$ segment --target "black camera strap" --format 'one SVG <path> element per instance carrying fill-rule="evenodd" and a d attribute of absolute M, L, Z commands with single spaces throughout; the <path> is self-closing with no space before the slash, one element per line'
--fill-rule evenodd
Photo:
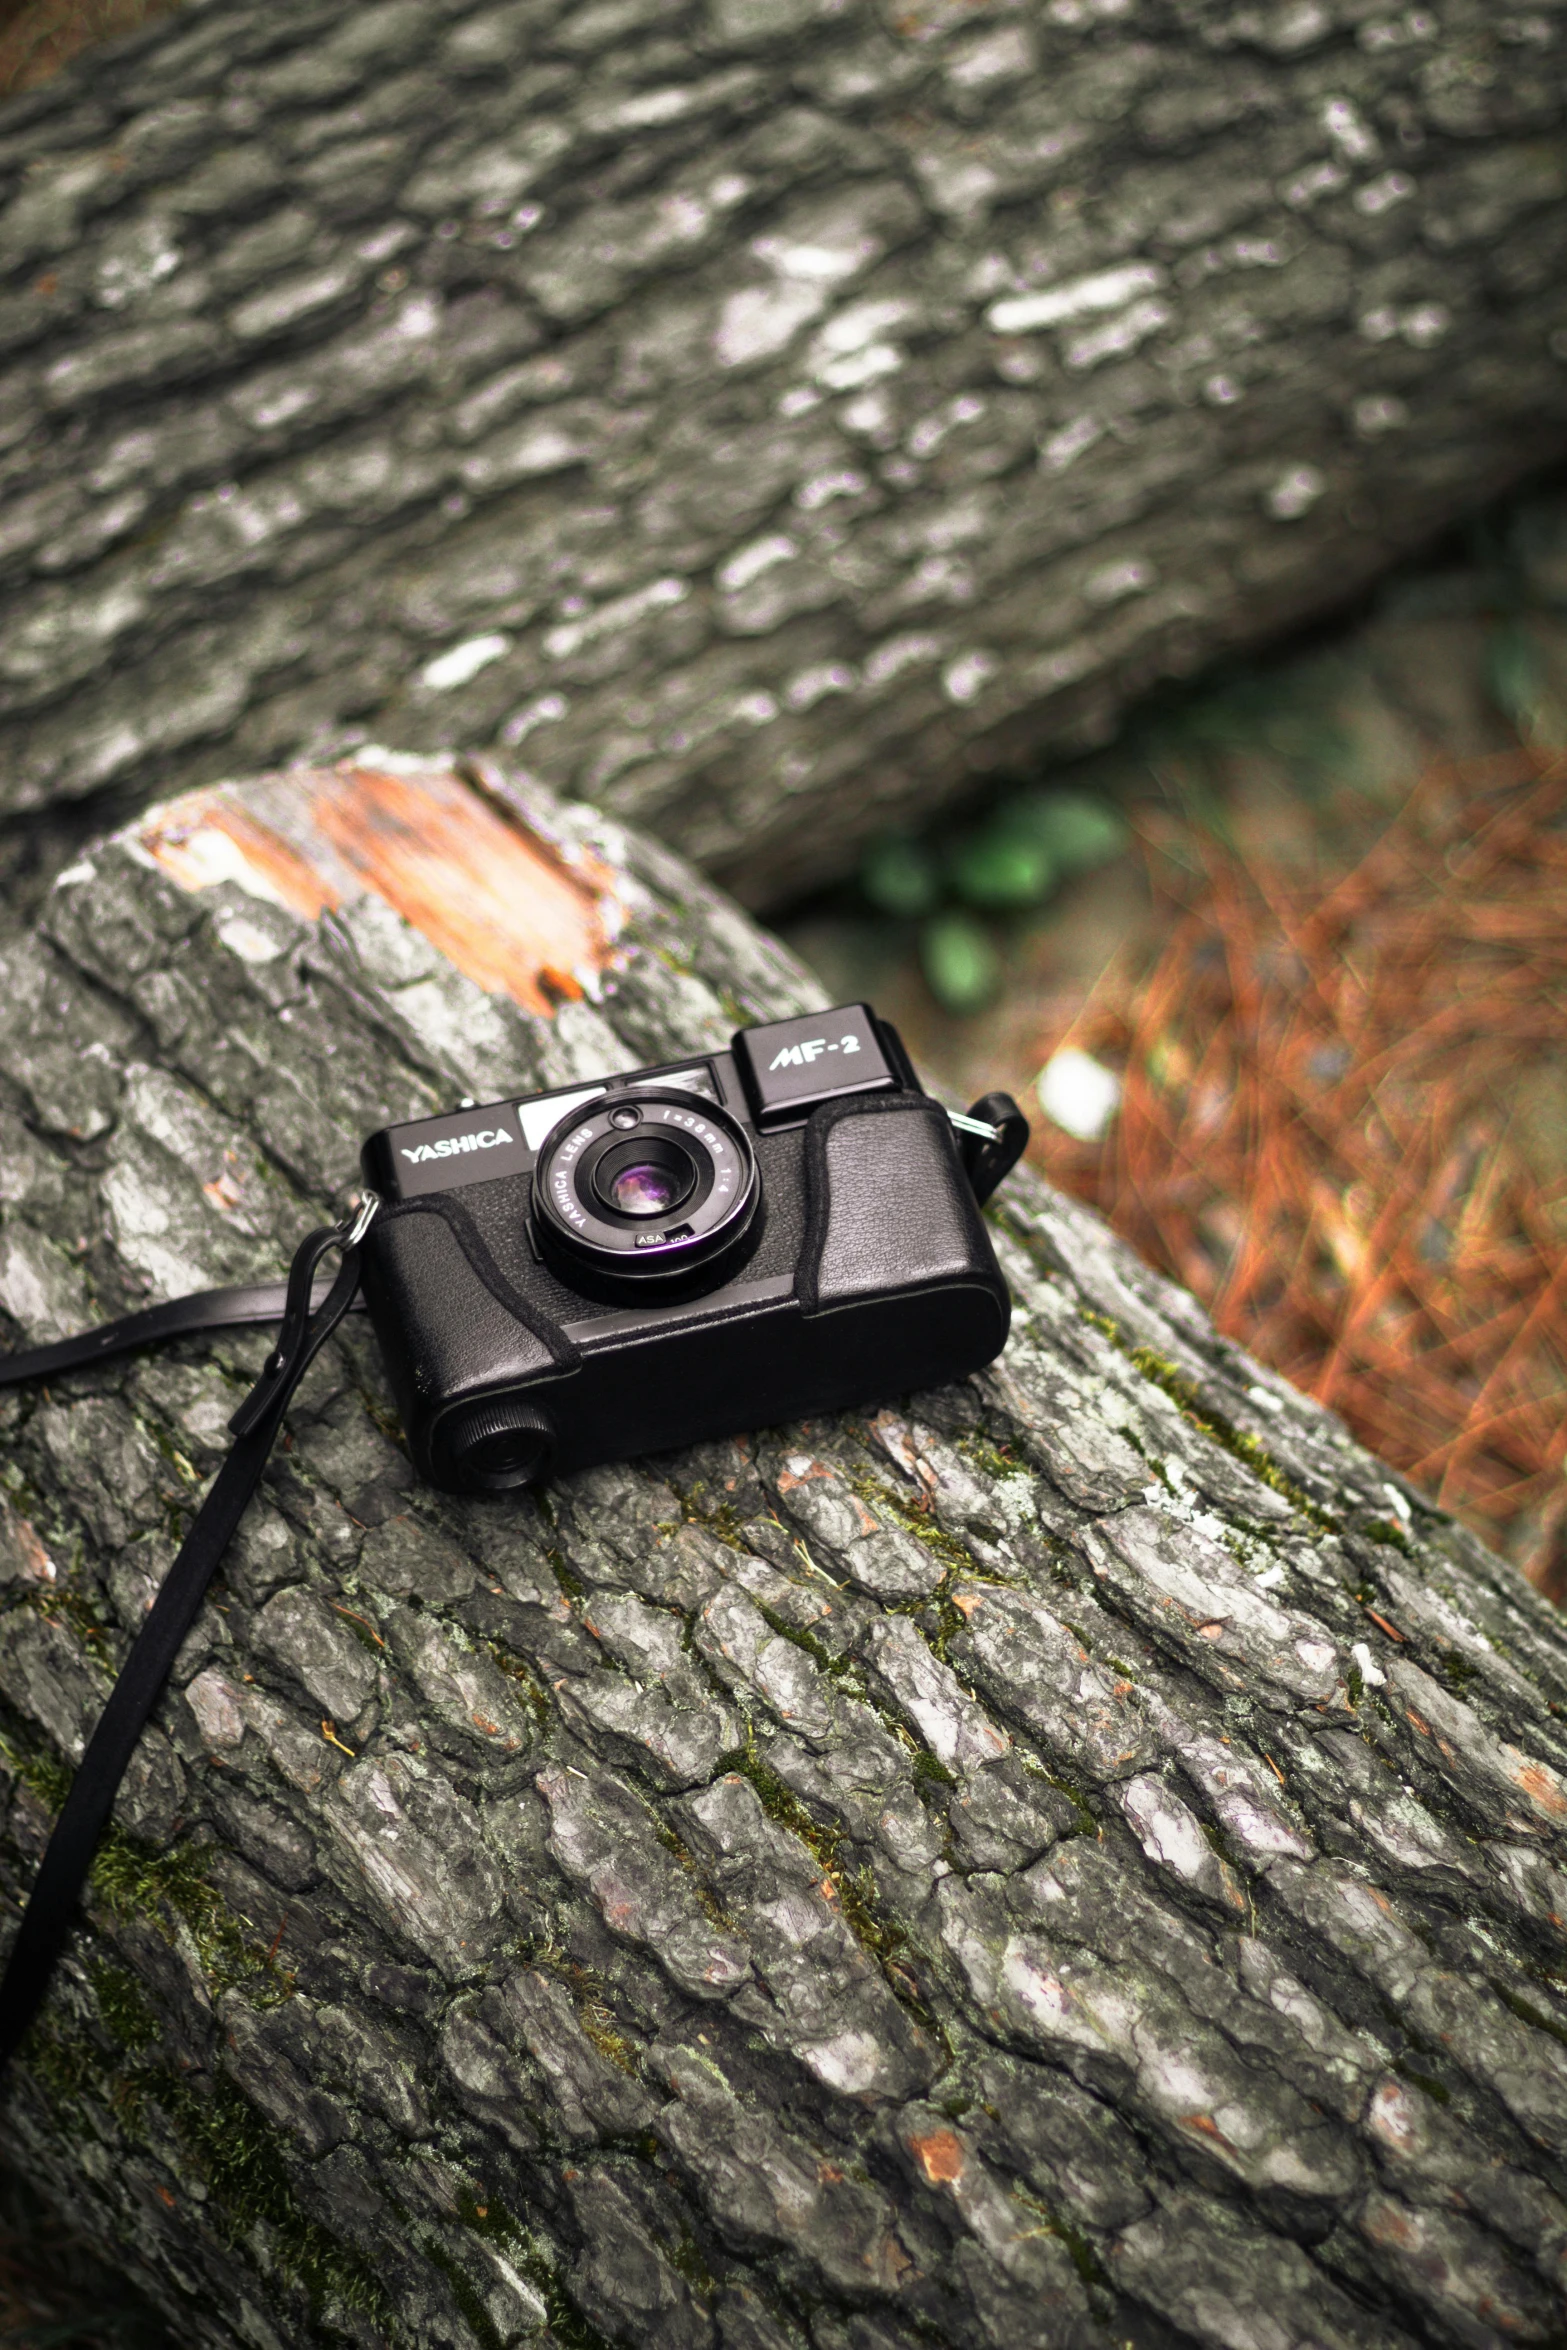
<path fill-rule="evenodd" d="M 74 1924 L 80 1895 L 121 1782 L 211 1580 L 266 1466 L 289 1401 L 313 1358 L 357 1299 L 362 1239 L 379 1203 L 370 1193 L 351 1224 L 312 1231 L 296 1252 L 287 1282 L 213 1290 L 144 1310 L 68 1340 L 0 1359 L 0 1386 L 14 1385 L 103 1360 L 133 1348 L 194 1331 L 280 1319 L 279 1339 L 256 1384 L 230 1421 L 233 1444 L 147 1614 L 90 1739 L 50 1837 L 0 1982 L 0 2073 L 5 2069 L 37 2011 Z M 339 1270 L 324 1294 L 318 1292 L 317 1269 L 333 1250 L 341 1252 Z"/>

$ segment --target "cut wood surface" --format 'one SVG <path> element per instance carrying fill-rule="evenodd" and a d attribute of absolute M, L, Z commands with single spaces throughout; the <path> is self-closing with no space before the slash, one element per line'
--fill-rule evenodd
<path fill-rule="evenodd" d="M 1381 2350 L 1563 2339 L 1567 2117 L 1567 1663 L 1558 1620 L 1520 1578 L 1234 1346 L 1085 1211 L 1020 1173 L 991 1210 L 1017 1313 L 1001 1362 L 950 1391 L 868 1398 L 865 1411 L 591 1474 L 504 1502 L 452 1500 L 413 1481 L 367 1325 L 351 1323 L 318 1364 L 124 1791 L 76 1945 L 7 2094 L 0 2140 L 84 2231 L 147 2281 L 183 2349 L 526 2343 L 660 2350 L 1164 2350 Z M 0 1290 L 14 1339 L 55 1335 L 147 1296 L 277 1272 L 299 1233 L 347 1196 L 363 1132 L 443 1105 L 720 1045 L 736 1022 L 818 1001 L 807 975 L 664 850 L 491 767 L 460 775 L 386 757 L 202 794 L 157 812 L 62 874 L 36 937 L 6 949 L 0 1016 Z M 269 1341 L 261 1332 L 182 1346 L 3 1401 L 0 1877 L 14 1912 L 73 1760 Z M 482 922 L 468 976 L 431 942 L 501 872 L 520 877 L 504 976 Z M 398 812 L 422 795 L 441 818 L 431 870 L 410 878 Z"/>
<path fill-rule="evenodd" d="M 1101 739 L 1130 694 L 1342 601 L 1390 561 L 1567 445 L 1567 181 L 1561 0 L 1512 15 L 1466 0 L 1433 12 L 1364 0 L 1056 0 L 1041 7 L 860 0 L 378 0 L 195 0 L 166 23 L 0 109 L 0 798 L 21 814 L 108 789 L 136 798 L 377 736 L 417 748 L 511 746 L 544 782 L 649 824 L 758 905 L 848 868 L 860 841 L 1023 759 Z"/>

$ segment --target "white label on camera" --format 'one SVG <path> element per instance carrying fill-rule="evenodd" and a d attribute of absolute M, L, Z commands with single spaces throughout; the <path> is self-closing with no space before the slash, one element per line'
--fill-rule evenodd
<path fill-rule="evenodd" d="M 787 1066 L 807 1066 L 824 1053 L 841 1051 L 846 1055 L 859 1052 L 861 1048 L 859 1037 L 847 1032 L 835 1042 L 824 1038 L 814 1038 L 781 1048 L 768 1066 L 772 1071 Z"/>
<path fill-rule="evenodd" d="M 548 1136 L 568 1114 L 583 1105 L 601 1098 L 606 1090 L 604 1086 L 595 1086 L 577 1092 L 555 1095 L 516 1105 L 516 1113 L 527 1148 L 537 1153 Z"/>
<path fill-rule="evenodd" d="M 402 1147 L 402 1156 L 411 1163 L 418 1164 L 478 1150 L 484 1150 L 511 1144 L 514 1138 L 503 1128 L 480 1130 L 419 1145 L 413 1148 Z"/>

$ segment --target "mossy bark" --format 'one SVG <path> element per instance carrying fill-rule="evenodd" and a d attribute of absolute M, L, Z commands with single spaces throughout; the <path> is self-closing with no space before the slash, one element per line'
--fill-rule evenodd
<path fill-rule="evenodd" d="M 860 842 L 1023 760 L 1101 740 L 1130 695 L 1325 610 L 1567 443 L 1567 219 L 1561 14 L 1454 0 L 1437 12 L 1359 0 L 1058 0 L 1032 9 L 966 0 L 377 0 L 194 0 L 165 24 L 0 110 L 0 805 L 17 818 L 105 791 L 128 799 L 360 740 L 514 745 L 543 781 L 650 825 L 756 905 L 848 869 Z"/>
<path fill-rule="evenodd" d="M 316 1367 L 127 1785 L 75 1946 L 7 2095 L 3 2145 L 164 2307 L 181 2346 L 625 2344 L 636 2350 L 982 2350 L 1560 2342 L 1567 2313 L 1566 1657 L 1557 1621 L 1518 1576 L 1227 1341 L 1086 1212 L 1020 1174 L 992 1210 L 1017 1321 L 994 1369 L 936 1394 L 869 1398 L 863 1411 L 583 1476 L 515 1501 L 456 1502 L 413 1481 L 367 1328 L 352 1323 Z M 812 982 L 662 850 L 524 791 L 511 820 L 617 895 L 620 931 L 587 997 L 532 1016 L 465 980 L 372 893 L 311 919 L 122 837 L 63 877 L 0 995 L 0 1286 L 14 1339 L 83 1323 L 150 1288 L 268 1273 L 347 1185 L 359 1134 L 419 1108 L 719 1044 L 735 1021 L 811 1003 Z M 260 1333 L 182 1346 L 4 1402 L 0 1874 L 11 1906 L 25 1888 L 70 1764 L 268 1341 Z"/>

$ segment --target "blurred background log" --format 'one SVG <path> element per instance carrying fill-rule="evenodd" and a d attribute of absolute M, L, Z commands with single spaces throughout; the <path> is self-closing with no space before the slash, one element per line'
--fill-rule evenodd
<path fill-rule="evenodd" d="M 79 1942 L 7 2100 L 4 2143 L 91 2240 L 134 2266 L 183 2345 L 621 2343 L 639 2350 L 996 2350 L 1314 2342 L 1332 2350 L 1559 2341 L 1563 2325 L 1567 1676 L 1556 1618 L 1520 1578 L 1232 1343 L 1083 1209 L 1021 1173 L 993 1211 L 1018 1315 L 1002 1362 L 959 1388 L 581 1478 L 505 1504 L 455 1502 L 412 1483 L 369 1334 L 353 1327 L 320 1361 L 124 1795 Z M 298 1230 L 344 1199 L 359 1135 L 391 1117 L 720 1044 L 735 1021 L 811 1002 L 807 975 L 661 848 L 492 767 L 460 773 L 374 755 L 164 807 L 60 876 L 36 935 L 7 949 L 0 1017 L 1 1296 L 15 1337 L 49 1335 L 153 1292 L 273 1271 Z M 0 1578 L 5 1890 L 15 1904 L 80 1741 L 268 1341 L 197 1343 L 5 1400 Z M 409 795 L 441 818 L 420 864 L 398 819 Z M 484 911 L 502 883 L 519 910 L 507 957 Z"/>
<path fill-rule="evenodd" d="M 0 0 L 0 98 L 32 90 L 93 46 L 134 34 L 171 11 L 179 0 Z"/>
<path fill-rule="evenodd" d="M 754 904 L 775 904 L 853 863 L 859 843 L 1022 761 L 1102 740 L 1130 695 L 1323 611 L 1567 442 L 1561 21 L 1553 10 L 1506 16 L 1467 0 L 1434 15 L 1351 0 L 1057 0 L 1040 10 L 849 0 L 386 1 L 376 7 L 200 0 L 0 109 L 0 777 L 41 873 L 68 852 L 64 804 L 107 792 L 118 803 L 299 753 L 333 757 L 360 740 L 508 745 L 546 782 L 652 825 Z"/>

